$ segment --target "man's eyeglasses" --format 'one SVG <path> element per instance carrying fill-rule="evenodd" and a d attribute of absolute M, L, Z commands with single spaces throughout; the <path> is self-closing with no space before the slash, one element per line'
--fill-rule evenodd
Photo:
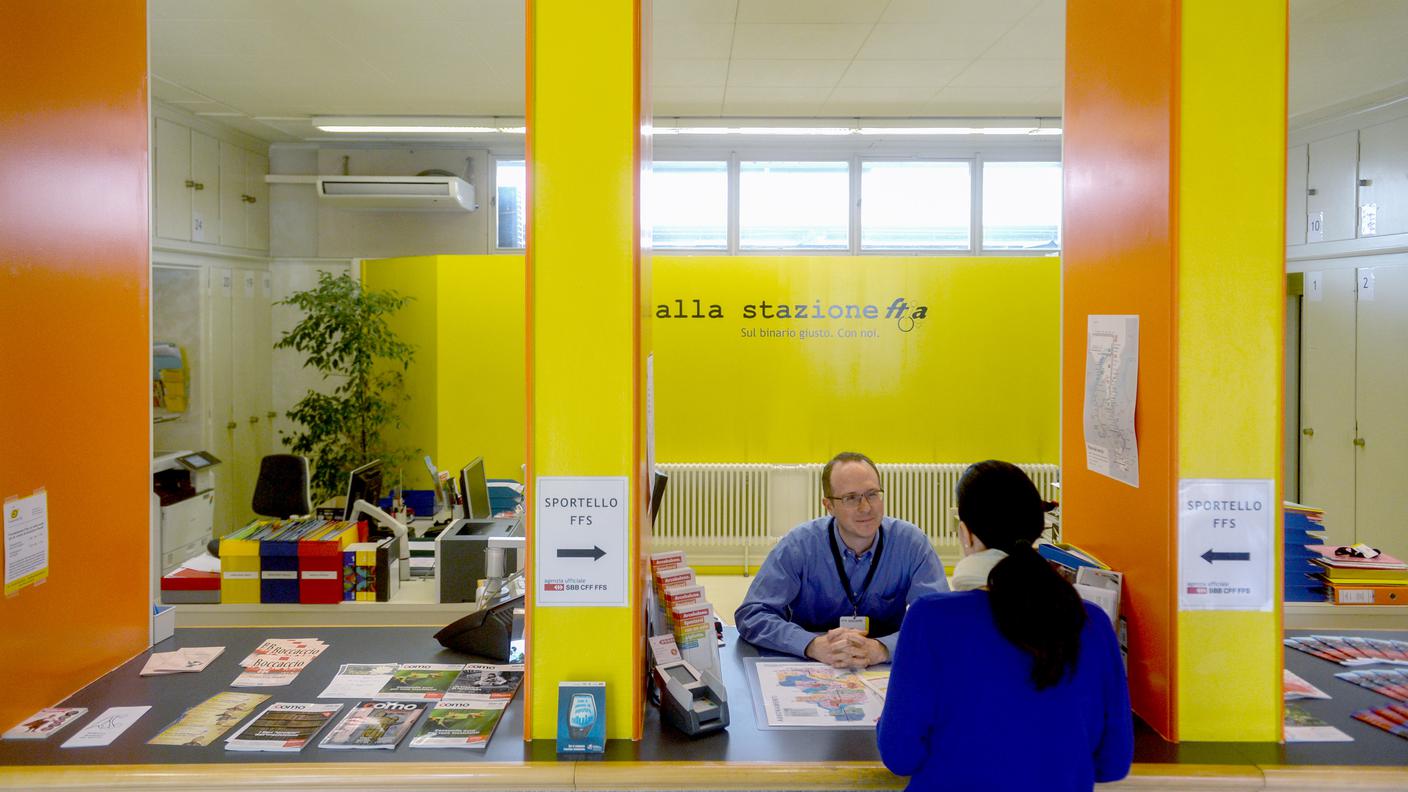
<path fill-rule="evenodd" d="M 874 505 L 883 502 L 884 496 L 884 492 L 881 488 L 863 493 L 851 493 L 840 496 L 827 498 L 833 502 L 841 504 L 848 508 L 857 508 L 863 500 L 866 504 Z"/>

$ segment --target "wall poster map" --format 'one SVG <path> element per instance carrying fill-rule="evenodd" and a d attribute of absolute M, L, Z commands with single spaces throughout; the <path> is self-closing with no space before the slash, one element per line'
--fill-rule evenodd
<path fill-rule="evenodd" d="M 778 662 L 757 662 L 756 668 L 763 705 L 769 726 L 850 727 L 873 727 L 880 717 L 884 702 L 882 693 L 889 671 L 869 670 L 858 672 L 834 668 L 818 663 Z"/>
<path fill-rule="evenodd" d="M 1088 325 L 1083 424 L 1088 469 L 1135 487 L 1139 486 L 1138 451 L 1134 426 L 1138 373 L 1139 319 L 1138 315 L 1089 315 Z"/>

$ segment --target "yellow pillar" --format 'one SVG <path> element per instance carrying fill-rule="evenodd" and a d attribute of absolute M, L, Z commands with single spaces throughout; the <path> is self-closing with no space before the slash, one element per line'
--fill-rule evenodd
<path fill-rule="evenodd" d="M 642 33 L 648 0 L 610 0 L 585 4 L 574 0 L 527 1 L 527 109 L 528 227 L 526 268 L 529 588 L 525 738 L 556 738 L 559 681 L 605 681 L 608 739 L 639 739 L 643 712 L 642 547 L 649 545 L 640 525 L 649 490 L 645 467 L 644 408 L 648 267 L 642 254 L 639 215 L 640 173 L 650 163 L 642 82 Z M 567 575 L 607 589 L 573 594 L 557 588 Z M 563 557 L 559 551 L 600 547 L 607 552 L 601 558 Z M 562 507 L 555 499 L 568 490 L 583 495 L 581 508 Z M 620 497 L 615 506 L 593 502 Z"/>
<path fill-rule="evenodd" d="M 1066 535 L 1127 574 L 1131 697 L 1136 711 L 1165 738 L 1184 741 L 1274 741 L 1281 737 L 1280 414 L 1282 410 L 1286 0 L 1068 0 L 1064 125 L 1063 380 L 1063 519 Z M 1139 316 L 1138 390 L 1135 413 L 1139 474 L 1137 487 L 1088 471 L 1083 429 L 1087 325 L 1089 315 Z M 1222 488 L 1261 487 L 1261 517 L 1252 543 L 1251 527 L 1182 519 L 1180 483 L 1216 479 Z M 1255 552 L 1216 568 L 1203 552 L 1239 552 L 1254 546 Z M 1242 597 L 1222 590 L 1246 586 L 1255 596 Z"/>
<path fill-rule="evenodd" d="M 1178 117 L 1177 242 L 1178 478 L 1275 480 L 1272 549 L 1278 557 L 1272 580 L 1274 595 L 1270 611 L 1181 611 L 1177 623 L 1177 713 L 1180 739 L 1188 741 L 1277 741 L 1282 735 L 1281 511 L 1284 314 L 1284 234 L 1287 10 L 1285 0 L 1183 0 L 1181 17 L 1180 110 Z"/>

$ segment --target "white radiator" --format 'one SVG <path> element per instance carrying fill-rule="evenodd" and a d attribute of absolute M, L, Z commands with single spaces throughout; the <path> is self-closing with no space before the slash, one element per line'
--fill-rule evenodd
<path fill-rule="evenodd" d="M 759 549 L 766 549 L 794 526 L 822 514 L 820 476 L 822 464 L 796 465 L 660 463 L 658 469 L 670 476 L 653 532 L 655 550 L 679 548 L 716 548 L 731 558 L 729 550 L 742 551 L 745 559 Z M 952 548 L 957 546 L 954 490 L 966 464 L 878 464 L 885 495 L 885 514 L 912 522 L 921 528 L 938 548 Z M 1059 466 L 1053 464 L 1019 464 L 1046 499 L 1058 499 Z M 710 553 L 707 560 L 716 563 L 739 563 Z"/>

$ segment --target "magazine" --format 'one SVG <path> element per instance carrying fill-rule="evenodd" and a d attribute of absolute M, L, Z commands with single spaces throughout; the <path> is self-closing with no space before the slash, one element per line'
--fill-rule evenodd
<path fill-rule="evenodd" d="M 390 679 L 374 697 L 381 700 L 412 701 L 440 701 L 465 666 L 458 664 L 400 664 Z"/>
<path fill-rule="evenodd" d="M 237 751 L 266 751 L 295 752 L 301 750 L 330 720 L 342 708 L 341 704 L 294 703 L 276 703 L 266 709 L 226 741 L 226 749 Z"/>
<path fill-rule="evenodd" d="M 86 713 L 88 708 L 44 708 L 27 718 L 3 734 L 3 739 L 44 739 L 57 732 Z"/>
<path fill-rule="evenodd" d="M 524 668 L 523 664 L 506 665 L 470 664 L 465 666 L 444 695 L 444 701 L 510 701 L 514 696 L 523 678 Z"/>
<path fill-rule="evenodd" d="M 507 701 L 484 701 L 480 702 L 443 702 L 436 704 L 427 717 L 425 724 L 410 743 L 412 748 L 486 748 L 494 730 L 500 720 L 507 705 Z"/>
<path fill-rule="evenodd" d="M 1288 701 L 1299 699 L 1330 699 L 1331 697 L 1315 686 L 1297 675 L 1288 669 L 1283 669 L 1283 683 L 1284 699 Z"/>
<path fill-rule="evenodd" d="M 251 687 L 282 686 L 290 684 L 301 670 L 325 650 L 327 645 L 318 639 L 267 639 L 240 663 L 245 671 L 230 684 L 234 687 Z"/>
<path fill-rule="evenodd" d="M 363 701 L 354 707 L 319 743 L 319 748 L 340 749 L 395 749 L 429 705 L 424 702 Z"/>
<path fill-rule="evenodd" d="M 1285 704 L 1284 727 L 1285 741 L 1289 743 L 1298 742 L 1342 742 L 1353 741 L 1352 737 L 1341 730 L 1314 716 L 1295 704 Z"/>
<path fill-rule="evenodd" d="M 225 692 L 216 695 L 188 709 L 160 733 L 148 741 L 149 745 L 209 746 L 232 727 L 253 712 L 256 707 L 268 699 L 267 695 L 257 694 Z"/>
<path fill-rule="evenodd" d="M 374 698 L 389 681 L 397 667 L 397 663 L 383 663 L 381 664 L 345 664 L 340 667 L 336 675 L 326 688 L 319 694 L 317 698 L 340 698 L 363 699 Z"/>

